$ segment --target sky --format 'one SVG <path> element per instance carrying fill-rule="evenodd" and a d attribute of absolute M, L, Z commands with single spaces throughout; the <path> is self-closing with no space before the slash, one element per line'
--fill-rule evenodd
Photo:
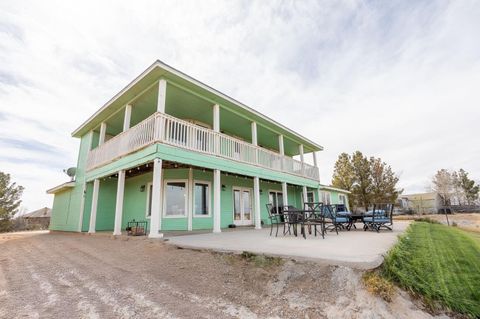
<path fill-rule="evenodd" d="M 71 136 L 71 132 L 141 72 L 158 59 L 252 107 L 323 146 L 325 150 L 318 154 L 321 182 L 329 185 L 336 157 L 342 152 L 362 151 L 365 155 L 379 157 L 389 164 L 400 177 L 399 185 L 407 193 L 424 191 L 437 170 L 463 168 L 480 181 L 480 147 L 479 138 L 480 116 L 480 1 L 147 1 L 34 1 L 2 0 L 0 4 L 0 171 L 11 174 L 13 180 L 24 187 L 23 210 L 32 210 L 52 205 L 54 195 L 47 195 L 45 190 L 69 180 L 62 170 L 76 165 L 79 141 Z"/>

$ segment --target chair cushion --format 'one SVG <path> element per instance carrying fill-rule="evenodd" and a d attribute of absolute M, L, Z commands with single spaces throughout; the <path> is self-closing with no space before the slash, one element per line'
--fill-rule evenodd
<path fill-rule="evenodd" d="M 389 223 L 390 221 L 390 219 L 385 217 L 376 217 L 374 221 L 376 223 Z M 373 222 L 373 218 L 371 217 L 364 217 L 363 220 L 365 222 Z"/>
<path fill-rule="evenodd" d="M 350 216 L 351 214 L 351 212 L 345 211 L 339 211 L 335 214 L 337 214 L 337 216 L 343 216 L 341 217 L 346 216 Z"/>
<path fill-rule="evenodd" d="M 349 219 L 345 217 L 336 217 L 335 221 L 338 223 L 345 223 L 349 222 Z"/>
<path fill-rule="evenodd" d="M 385 211 L 383 210 L 375 210 L 375 216 L 385 216 Z M 370 217 L 373 216 L 373 211 L 371 210 L 366 212 L 365 211 L 364 216 Z"/>

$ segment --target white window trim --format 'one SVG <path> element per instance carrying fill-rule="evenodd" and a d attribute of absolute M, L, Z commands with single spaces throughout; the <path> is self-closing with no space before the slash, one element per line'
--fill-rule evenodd
<path fill-rule="evenodd" d="M 273 206 L 273 203 L 270 203 L 269 199 L 270 199 L 269 197 L 270 193 L 275 193 L 276 198 L 278 201 L 278 194 L 281 194 L 283 199 L 283 192 L 281 190 L 269 189 L 268 192 L 268 203 L 272 204 Z"/>
<path fill-rule="evenodd" d="M 151 216 L 148 215 L 149 206 L 149 202 L 152 195 L 150 191 L 150 186 L 152 186 L 152 182 L 148 182 L 146 186 L 147 190 L 146 202 L 145 217 L 150 220 Z"/>
<path fill-rule="evenodd" d="M 313 196 L 313 199 L 314 203 L 316 199 L 315 192 L 313 191 L 307 191 L 307 200 L 308 198 L 308 194 L 310 194 L 310 192 Z"/>
<path fill-rule="evenodd" d="M 234 225 L 235 223 L 235 215 L 234 217 L 235 211 L 235 201 L 234 194 L 236 190 L 241 192 L 245 191 L 249 191 L 250 193 L 250 201 L 251 209 L 250 207 L 251 213 L 250 211 L 251 218 L 250 220 L 251 224 L 243 224 L 244 220 L 237 221 L 237 222 L 241 222 L 240 224 L 241 226 L 250 225 L 254 225 L 254 213 L 255 215 L 253 204 L 254 199 L 253 188 L 238 186 L 233 186 L 232 189 L 232 215 Z M 241 204 L 242 206 L 243 204 L 243 200 Z M 244 194 L 240 195 L 243 196 L 243 195 Z"/>
<path fill-rule="evenodd" d="M 173 218 L 188 218 L 188 188 L 189 186 L 188 179 L 166 179 L 164 180 L 163 189 L 163 195 L 162 193 L 163 201 L 163 212 L 162 214 L 163 218 L 168 218 L 166 219 Z M 166 213 L 166 209 L 167 203 L 166 196 L 167 184 L 171 182 L 181 182 L 185 183 L 185 214 L 183 215 L 167 215 Z"/>
<path fill-rule="evenodd" d="M 342 204 L 347 205 L 347 198 L 345 194 L 338 194 L 338 198 L 339 204 Z M 344 200 L 343 204 L 342 201 L 340 199 L 341 195 L 344 199 Z"/>
<path fill-rule="evenodd" d="M 332 203 L 331 197 L 331 193 L 328 191 L 321 191 L 323 192 L 322 197 L 322 202 L 323 200 L 323 196 L 324 198 L 323 194 L 325 194 L 325 197 L 329 197 L 328 198 L 328 203 L 326 203 L 327 201 L 323 202 L 324 205 L 331 205 Z"/>
<path fill-rule="evenodd" d="M 193 206 L 192 204 L 193 209 L 192 214 L 193 218 L 211 218 L 212 216 L 212 209 L 211 202 L 212 192 L 211 183 L 210 181 L 200 180 L 194 180 L 193 183 L 193 187 L 192 198 Z M 208 197 L 208 214 L 206 215 L 196 215 L 195 212 L 195 187 L 196 183 L 207 184 L 209 192 Z"/>

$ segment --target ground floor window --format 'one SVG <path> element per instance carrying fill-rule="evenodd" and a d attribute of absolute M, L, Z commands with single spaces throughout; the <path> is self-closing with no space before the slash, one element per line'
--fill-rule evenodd
<path fill-rule="evenodd" d="M 269 203 L 273 205 L 273 207 L 277 210 L 277 214 L 279 208 L 283 207 L 283 196 L 282 192 L 278 191 L 269 191 Z"/>
<path fill-rule="evenodd" d="M 204 182 L 196 181 L 194 187 L 194 215 L 197 217 L 202 217 L 210 216 L 210 183 Z"/>
<path fill-rule="evenodd" d="M 325 205 L 330 205 L 331 203 L 331 196 L 330 192 L 322 191 L 321 193 L 322 199 L 322 203 Z"/>
<path fill-rule="evenodd" d="M 187 197 L 187 181 L 165 181 L 164 198 L 164 215 L 167 217 L 186 217 Z"/>
<path fill-rule="evenodd" d="M 307 194 L 307 201 L 308 203 L 312 203 L 315 202 L 315 198 L 314 193 L 313 191 L 308 191 Z"/>
<path fill-rule="evenodd" d="M 339 201 L 339 203 L 345 205 L 346 205 L 346 196 L 342 194 L 340 194 L 338 195 Z"/>

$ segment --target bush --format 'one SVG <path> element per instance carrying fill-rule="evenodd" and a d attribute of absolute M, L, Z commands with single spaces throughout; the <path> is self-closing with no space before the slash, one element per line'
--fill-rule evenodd
<path fill-rule="evenodd" d="M 367 290 L 368 291 L 373 294 L 380 297 L 389 303 L 392 299 L 395 291 L 394 289 L 394 285 L 389 281 L 374 271 L 370 271 L 364 273 L 362 277 L 363 282 Z"/>

